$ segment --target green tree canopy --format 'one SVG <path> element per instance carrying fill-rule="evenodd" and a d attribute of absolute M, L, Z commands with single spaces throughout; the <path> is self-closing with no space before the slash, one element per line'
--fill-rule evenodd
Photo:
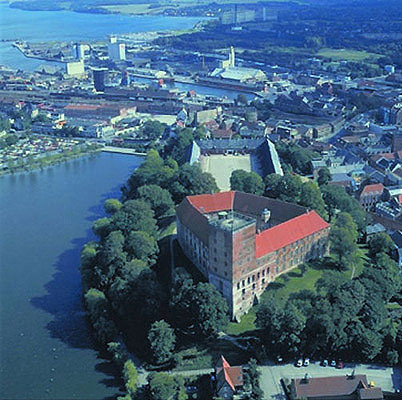
<path fill-rule="evenodd" d="M 262 195 L 264 191 L 264 184 L 262 179 L 257 173 L 252 171 L 248 172 L 244 170 L 239 169 L 232 172 L 230 179 L 231 190 L 235 190 L 247 193 L 258 195 Z"/>
<path fill-rule="evenodd" d="M 154 212 L 157 219 L 158 218 L 174 213 L 174 204 L 171 196 L 168 190 L 160 188 L 160 186 L 151 184 L 152 185 L 145 185 L 138 188 L 138 195 L 141 200 L 143 200 L 149 204 Z"/>
<path fill-rule="evenodd" d="M 174 331 L 167 322 L 161 320 L 155 322 L 152 324 L 148 334 L 148 339 L 151 357 L 154 362 L 159 365 L 170 361 L 172 357 L 176 339 Z"/>
<path fill-rule="evenodd" d="M 214 178 L 210 173 L 203 172 L 198 164 L 193 165 L 185 164 L 180 167 L 178 171 L 175 175 L 170 185 L 170 191 L 175 202 L 178 203 L 187 196 L 208 193 L 214 193 L 219 191 Z"/>
<path fill-rule="evenodd" d="M 318 175 L 317 181 L 319 185 L 320 186 L 327 185 L 332 179 L 331 173 L 327 167 L 324 167 L 319 170 Z"/>
<path fill-rule="evenodd" d="M 104 206 L 105 212 L 110 215 L 114 214 L 115 213 L 121 209 L 122 205 L 122 204 L 118 199 L 112 198 L 105 201 Z"/>
<path fill-rule="evenodd" d="M 128 237 L 130 232 L 141 230 L 155 237 L 157 230 L 156 221 L 154 218 L 154 213 L 149 204 L 142 200 L 128 200 L 123 205 L 121 209 L 112 216 L 111 223 L 113 230 L 120 230 L 126 238 Z"/>

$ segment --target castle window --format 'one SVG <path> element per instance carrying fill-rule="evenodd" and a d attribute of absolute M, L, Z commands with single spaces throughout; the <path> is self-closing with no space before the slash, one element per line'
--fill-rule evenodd
<path fill-rule="evenodd" d="M 250 277 L 247 278 L 247 283 L 250 284 Z"/>
<path fill-rule="evenodd" d="M 240 282 L 238 282 L 237 285 L 237 290 L 241 289 L 240 288 Z"/>
<path fill-rule="evenodd" d="M 253 273 L 252 278 L 252 282 L 256 281 L 255 280 L 255 275 Z"/>
<path fill-rule="evenodd" d="M 256 284 L 255 286 L 255 282 L 252 286 L 252 289 L 255 290 Z"/>
<path fill-rule="evenodd" d="M 245 295 L 245 289 L 242 289 L 242 295 Z"/>
<path fill-rule="evenodd" d="M 242 280 L 242 287 L 245 287 L 245 280 Z"/>

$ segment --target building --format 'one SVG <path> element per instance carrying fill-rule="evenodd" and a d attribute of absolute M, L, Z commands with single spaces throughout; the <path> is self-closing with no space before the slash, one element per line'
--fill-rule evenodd
<path fill-rule="evenodd" d="M 242 366 L 236 366 L 232 367 L 222 355 L 215 368 L 215 392 L 218 398 L 227 399 L 231 400 L 237 392 L 238 393 L 243 387 L 243 370 Z"/>
<path fill-rule="evenodd" d="M 67 62 L 65 64 L 65 71 L 67 75 L 74 76 L 81 75 L 85 73 L 84 62 L 83 60 L 79 60 L 81 61 Z"/>
<path fill-rule="evenodd" d="M 125 44 L 123 43 L 118 43 L 117 39 L 114 35 L 109 38 L 108 49 L 108 55 L 109 59 L 115 61 L 119 61 L 126 60 Z"/>
<path fill-rule="evenodd" d="M 311 378 L 307 375 L 301 379 L 292 379 L 290 386 L 290 398 L 293 400 L 348 400 L 383 400 L 383 394 L 381 388 L 375 387 L 368 383 L 366 375 L 357 375 L 353 374 L 344 376 L 335 376 L 329 377 Z"/>
<path fill-rule="evenodd" d="M 377 203 L 381 201 L 384 190 L 384 187 L 382 183 L 377 183 L 379 184 L 374 184 L 366 185 L 361 192 L 359 197 L 359 201 L 362 207 L 367 211 L 374 211 Z"/>
<path fill-rule="evenodd" d="M 85 47 L 83 44 L 77 43 L 74 46 L 75 54 L 75 58 L 78 60 L 83 60 L 85 57 Z"/>
<path fill-rule="evenodd" d="M 102 92 L 105 90 L 107 77 L 108 73 L 108 69 L 106 68 L 94 68 L 92 69 L 93 75 L 94 87 L 97 92 Z"/>
<path fill-rule="evenodd" d="M 212 284 L 221 292 L 228 302 L 232 318 L 237 320 L 252 307 L 270 282 L 280 275 L 307 261 L 324 256 L 328 249 L 329 225 L 315 212 L 300 206 L 269 198 L 233 191 L 186 197 L 176 209 L 178 240 L 184 252 L 208 280 Z"/>
<path fill-rule="evenodd" d="M 221 60 L 219 67 L 214 70 L 210 75 L 213 78 L 218 78 L 235 83 L 254 83 L 263 82 L 267 80 L 266 74 L 262 71 L 258 69 L 253 68 L 237 67 L 235 65 L 235 51 L 233 46 L 231 46 L 229 52 L 229 58 L 225 60 Z"/>

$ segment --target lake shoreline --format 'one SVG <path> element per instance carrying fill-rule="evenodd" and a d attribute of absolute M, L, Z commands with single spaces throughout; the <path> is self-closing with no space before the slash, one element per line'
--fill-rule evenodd
<path fill-rule="evenodd" d="M 25 173 L 38 170 L 42 170 L 53 166 L 62 164 L 75 159 L 82 158 L 92 155 L 100 154 L 102 151 L 101 147 L 96 149 L 91 149 L 85 150 L 77 154 L 65 155 L 61 158 L 54 158 L 53 160 L 54 155 L 52 155 L 39 159 L 32 165 L 27 165 L 19 166 L 12 170 L 0 171 L 0 178 L 5 176 L 17 174 L 21 173 Z M 45 165 L 41 165 L 39 162 L 43 160 L 47 163 Z"/>

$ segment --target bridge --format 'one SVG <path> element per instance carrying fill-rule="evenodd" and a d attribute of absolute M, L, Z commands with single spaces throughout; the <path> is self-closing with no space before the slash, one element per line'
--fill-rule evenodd
<path fill-rule="evenodd" d="M 103 152 L 118 153 L 122 154 L 126 154 L 138 156 L 146 156 L 147 154 L 148 153 L 138 152 L 134 149 L 130 148 L 117 147 L 109 146 L 104 146 L 102 149 Z"/>

